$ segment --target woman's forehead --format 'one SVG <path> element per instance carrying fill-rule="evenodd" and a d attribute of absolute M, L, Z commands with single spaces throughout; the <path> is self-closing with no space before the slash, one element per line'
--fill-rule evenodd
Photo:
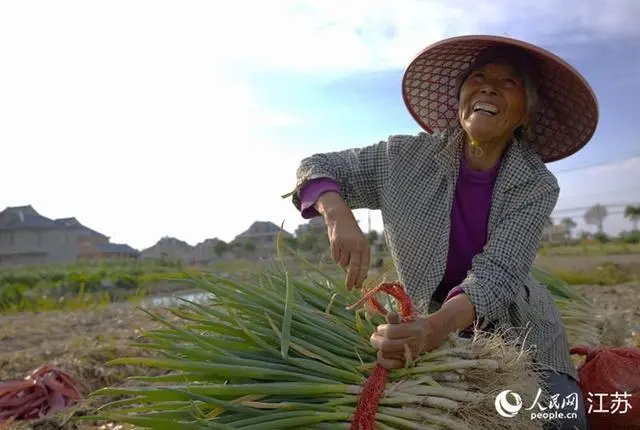
<path fill-rule="evenodd" d="M 481 65 L 475 67 L 474 70 L 479 71 L 489 72 L 497 74 L 510 76 L 513 77 L 522 78 L 522 73 L 513 63 L 506 59 L 496 59 L 487 62 Z"/>

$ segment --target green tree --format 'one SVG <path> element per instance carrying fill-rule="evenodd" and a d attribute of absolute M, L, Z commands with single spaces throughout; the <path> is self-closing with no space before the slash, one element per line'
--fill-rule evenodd
<path fill-rule="evenodd" d="M 580 239 L 583 240 L 587 240 L 591 238 L 592 238 L 592 234 L 589 232 L 585 231 L 581 231 L 579 235 Z"/>
<path fill-rule="evenodd" d="M 368 234 L 368 243 L 372 245 L 378 241 L 379 235 L 377 231 L 375 230 L 371 230 Z"/>
<path fill-rule="evenodd" d="M 593 225 L 597 227 L 597 232 L 600 236 L 604 234 L 603 224 L 608 214 L 608 212 L 605 206 L 597 204 L 590 208 L 585 212 L 584 219 L 587 225 Z"/>
<path fill-rule="evenodd" d="M 228 251 L 229 247 L 229 246 L 226 242 L 222 241 L 219 241 L 214 244 L 213 249 L 213 250 L 216 255 L 216 256 L 220 258 L 224 253 Z"/>
<path fill-rule="evenodd" d="M 570 217 L 566 217 L 561 220 L 561 224 L 565 227 L 568 241 L 572 239 L 573 228 L 574 230 L 577 225 L 576 222 Z"/>
<path fill-rule="evenodd" d="M 634 232 L 638 230 L 638 224 L 640 221 L 640 205 L 635 206 L 631 205 L 625 206 L 624 217 L 629 219 L 632 224 Z"/>
<path fill-rule="evenodd" d="M 314 249 L 319 238 L 318 239 L 317 235 L 310 231 L 303 234 L 297 239 L 298 244 L 298 248 L 303 251 L 311 251 Z"/>
<path fill-rule="evenodd" d="M 298 238 L 291 236 L 285 236 L 283 240 L 283 242 L 287 247 L 292 249 L 294 250 L 298 249 Z"/>

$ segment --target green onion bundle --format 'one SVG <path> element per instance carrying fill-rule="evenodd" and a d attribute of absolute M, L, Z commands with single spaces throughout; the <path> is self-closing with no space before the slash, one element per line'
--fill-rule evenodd
<path fill-rule="evenodd" d="M 554 298 L 566 330 L 570 345 L 574 345 L 595 346 L 601 344 L 602 330 L 604 321 L 603 316 L 598 313 L 594 305 L 563 281 L 538 267 L 533 266 L 531 271 L 536 280 L 546 287 L 550 292 Z"/>
<path fill-rule="evenodd" d="M 331 279 L 292 279 L 284 268 L 279 267 L 249 282 L 238 282 L 204 273 L 190 282 L 212 296 L 207 304 L 183 300 L 184 305 L 172 311 L 183 323 L 173 324 L 149 314 L 164 324 L 164 329 L 147 333 L 144 341 L 135 345 L 158 353 L 153 358 L 117 358 L 111 364 L 149 366 L 168 370 L 165 375 L 133 377 L 126 386 L 102 389 L 92 394 L 110 399 L 92 419 L 115 421 L 153 429 L 348 429 L 364 382 L 375 366 L 376 353 L 369 343 L 369 336 L 384 319 L 361 310 L 350 311 L 346 308 L 359 298 L 360 292 L 348 293 Z M 422 356 L 405 368 L 389 371 L 387 386 L 377 408 L 376 429 L 537 429 L 541 425 L 524 411 L 508 419 L 496 413 L 495 396 L 503 390 L 512 390 L 525 399 L 535 399 L 539 386 L 527 352 L 495 333 L 468 339 L 452 336 L 438 349 Z"/>

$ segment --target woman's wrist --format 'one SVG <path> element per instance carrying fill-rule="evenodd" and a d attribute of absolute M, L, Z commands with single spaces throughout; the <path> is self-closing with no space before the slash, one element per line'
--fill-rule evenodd
<path fill-rule="evenodd" d="M 314 207 L 324 218 L 327 221 L 344 216 L 350 212 L 349 208 L 347 204 L 339 193 L 333 191 L 329 191 L 322 194 L 318 199 Z"/>
<path fill-rule="evenodd" d="M 465 329 L 472 325 L 475 319 L 475 309 L 473 305 L 466 294 L 462 293 L 452 297 L 443 304 L 441 308 L 432 315 L 434 327 L 438 330 L 443 332 L 450 333 Z"/>

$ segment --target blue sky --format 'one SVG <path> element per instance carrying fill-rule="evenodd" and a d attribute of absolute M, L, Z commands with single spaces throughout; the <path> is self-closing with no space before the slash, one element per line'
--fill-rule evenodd
<path fill-rule="evenodd" d="M 3 188 L 0 206 L 31 204 L 46 217 L 74 217 L 119 241 L 142 249 L 167 234 L 194 244 L 210 236 L 230 240 L 255 220 L 270 220 L 293 230 L 302 220 L 289 203 L 278 198 L 293 186 L 295 169 L 301 158 L 312 153 L 372 144 L 396 133 L 413 133 L 419 130 L 401 101 L 400 84 L 404 67 L 421 48 L 444 37 L 465 34 L 504 34 L 528 40 L 556 52 L 580 70 L 591 83 L 600 102 L 600 127 L 587 148 L 569 159 L 550 164 L 562 187 L 557 217 L 571 215 L 581 225 L 582 213 L 568 210 L 600 203 L 640 202 L 640 140 L 635 129 L 640 88 L 640 30 L 635 17 L 640 16 L 640 2 L 632 0 L 564 0 L 561 13 L 555 0 L 541 0 L 523 6 L 507 0 L 488 2 L 467 1 L 387 0 L 322 1 L 278 0 L 267 3 L 247 0 L 221 5 L 208 1 L 113 1 L 106 4 L 79 1 L 41 2 L 2 2 L 0 10 L 0 137 L 7 161 L 0 172 Z M 619 215 L 611 215 L 604 227 L 613 234 L 630 225 Z M 373 213 L 373 228 L 381 228 L 379 213 Z"/>

